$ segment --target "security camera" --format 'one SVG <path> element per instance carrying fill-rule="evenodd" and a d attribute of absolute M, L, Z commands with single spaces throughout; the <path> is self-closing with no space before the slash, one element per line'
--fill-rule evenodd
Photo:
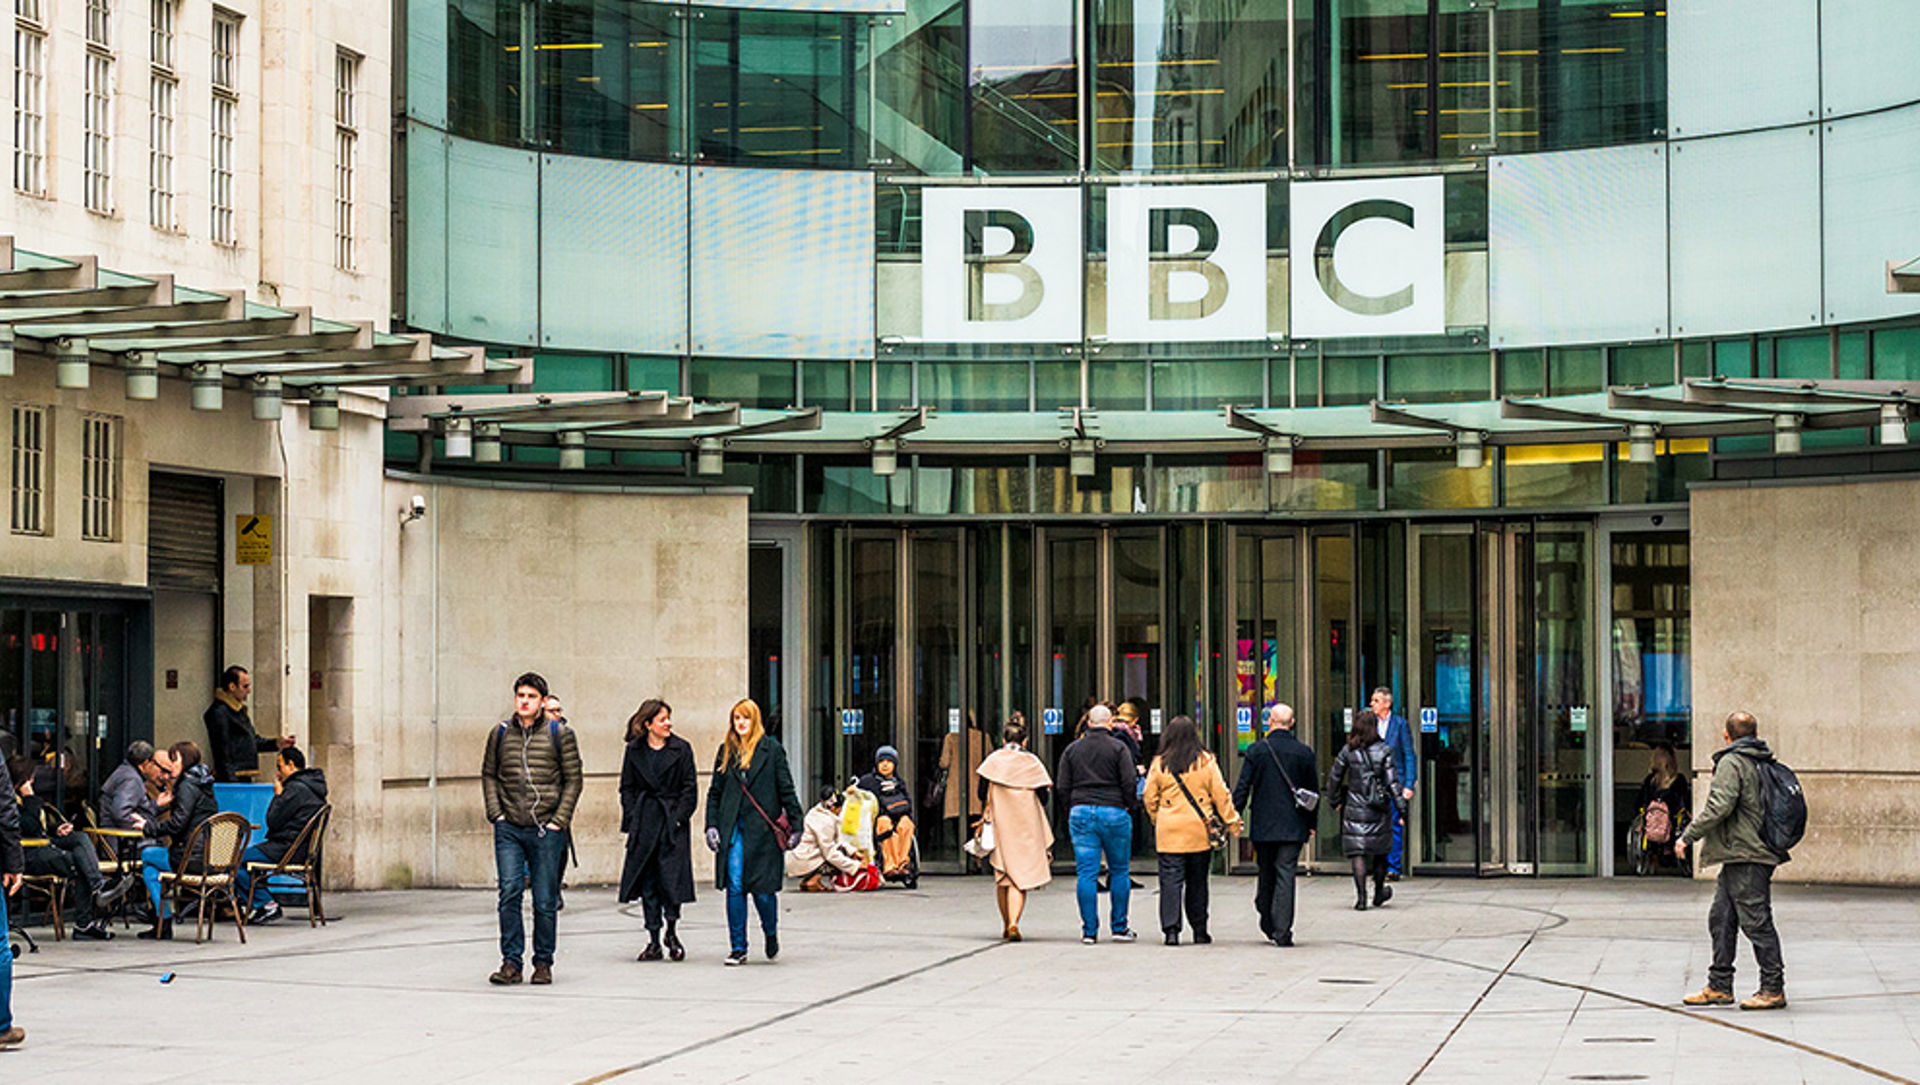
<path fill-rule="evenodd" d="M 402 508 L 399 513 L 400 524 L 403 528 L 408 524 L 424 517 L 427 512 L 427 503 L 424 495 L 415 494 L 411 497 L 407 507 Z"/>

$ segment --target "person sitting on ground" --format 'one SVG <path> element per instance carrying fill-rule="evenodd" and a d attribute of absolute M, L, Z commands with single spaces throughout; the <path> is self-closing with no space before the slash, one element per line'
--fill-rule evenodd
<path fill-rule="evenodd" d="M 199 748 L 193 742 L 183 741 L 174 744 L 166 753 L 177 774 L 173 791 L 156 800 L 163 810 L 156 834 L 170 841 L 166 846 L 152 846 L 142 849 L 143 876 L 155 915 L 154 927 L 137 935 L 140 939 L 171 939 L 172 927 L 168 904 L 161 889 L 159 874 L 165 872 L 192 872 L 202 864 L 205 842 L 203 838 L 196 849 L 203 854 L 187 855 L 186 846 L 195 829 L 218 813 L 213 774 L 203 762 Z"/>
<path fill-rule="evenodd" d="M 272 896 L 265 877 L 254 883 L 245 863 L 277 864 L 288 855 L 296 839 L 311 820 L 327 803 L 327 783 L 322 769 L 308 767 L 303 753 L 296 745 L 280 749 L 276 763 L 275 794 L 265 813 L 265 838 L 245 851 L 237 885 L 240 898 L 254 907 L 248 925 L 266 924 L 282 919 L 282 909 Z M 305 857 L 297 854 L 295 862 Z"/>
<path fill-rule="evenodd" d="M 830 787 L 823 790 L 819 802 L 805 814 L 800 842 L 786 855 L 787 875 L 801 879 L 800 889 L 804 892 L 826 892 L 832 890 L 831 880 L 837 872 L 855 878 L 866 864 L 862 857 L 841 841 L 841 824 L 845 798 L 839 790 Z"/>
<path fill-rule="evenodd" d="M 883 877 L 892 882 L 909 878 L 915 822 L 913 802 L 909 788 L 897 774 L 898 752 L 893 746 L 882 746 L 876 753 L 876 766 L 874 771 L 860 778 L 857 786 L 875 795 L 879 804 L 875 825 L 875 838 L 880 848 Z"/>
<path fill-rule="evenodd" d="M 9 762 L 9 774 L 14 782 L 24 838 L 45 838 L 49 843 L 25 848 L 26 873 L 31 876 L 56 876 L 67 879 L 73 886 L 74 938 L 78 940 L 111 940 L 112 934 L 100 919 L 124 897 L 133 884 L 125 878 L 110 890 L 106 885 L 92 842 L 36 794 L 33 777 L 25 760 L 17 755 Z"/>

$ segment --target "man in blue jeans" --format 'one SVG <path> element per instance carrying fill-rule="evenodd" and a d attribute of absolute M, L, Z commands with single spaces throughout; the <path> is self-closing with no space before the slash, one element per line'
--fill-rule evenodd
<path fill-rule="evenodd" d="M 495 986 L 521 983 L 525 942 L 522 902 L 527 887 L 532 889 L 534 919 L 532 984 L 550 984 L 556 943 L 559 885 L 567 831 L 582 789 L 581 761 L 575 734 L 564 722 L 546 720 L 544 705 L 549 689 L 540 674 L 526 673 L 514 681 L 515 714 L 489 732 L 481 774 L 487 817 L 493 824 L 502 966 L 488 978 Z"/>
<path fill-rule="evenodd" d="M 1128 875 L 1133 827 L 1131 809 L 1136 799 L 1137 770 L 1128 749 L 1112 732 L 1112 715 L 1105 706 L 1096 705 L 1089 711 L 1086 732 L 1067 746 L 1058 762 L 1055 784 L 1068 811 L 1068 825 L 1075 857 L 1076 893 L 1082 924 L 1082 944 L 1096 944 L 1099 924 L 1097 880 L 1103 854 L 1111 872 L 1111 933 L 1115 941 L 1133 942 L 1137 936 L 1127 923 L 1132 881 Z"/>
<path fill-rule="evenodd" d="M 26 1034 L 23 1029 L 14 1026 L 11 1011 L 12 949 L 7 937 L 9 925 L 5 897 L 19 890 L 25 870 L 20 813 L 13 784 L 4 763 L 0 761 L 0 1049 L 12 1048 L 23 1042 Z"/>
<path fill-rule="evenodd" d="M 1381 740 L 1389 746 L 1402 786 L 1401 802 L 1395 804 L 1392 828 L 1392 841 L 1388 862 L 1389 878 L 1397 881 L 1405 872 L 1405 811 L 1412 798 L 1418 772 L 1418 758 L 1412 732 L 1406 720 L 1392 711 L 1393 695 L 1387 687 L 1378 687 L 1371 692 L 1370 707 L 1378 721 Z"/>

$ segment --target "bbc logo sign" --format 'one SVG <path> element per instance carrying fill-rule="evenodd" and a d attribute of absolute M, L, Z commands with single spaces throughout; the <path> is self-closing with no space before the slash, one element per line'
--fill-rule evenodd
<path fill-rule="evenodd" d="M 1107 338 L 1117 342 L 1208 342 L 1264 339 L 1273 331 L 1303 338 L 1435 334 L 1445 332 L 1443 178 L 1427 177 L 1300 183 L 1290 185 L 1290 328 L 1268 328 L 1267 185 L 1117 185 L 1107 189 Z M 1078 187 L 931 187 L 923 190 L 922 339 L 935 342 L 1048 343 L 1082 338 L 1085 255 L 1082 192 Z"/>

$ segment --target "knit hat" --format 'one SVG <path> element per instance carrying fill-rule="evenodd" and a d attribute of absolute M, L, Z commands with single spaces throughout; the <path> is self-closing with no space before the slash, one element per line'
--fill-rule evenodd
<path fill-rule="evenodd" d="M 877 771 L 880 762 L 890 760 L 894 762 L 897 768 L 899 764 L 899 756 L 896 748 L 889 745 L 883 745 L 875 753 L 875 766 Z"/>

